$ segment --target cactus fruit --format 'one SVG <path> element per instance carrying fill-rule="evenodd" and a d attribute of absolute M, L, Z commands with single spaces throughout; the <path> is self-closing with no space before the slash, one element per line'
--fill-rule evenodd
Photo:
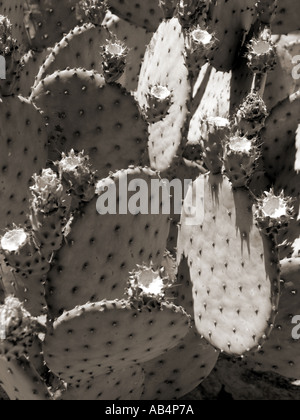
<path fill-rule="evenodd" d="M 276 50 L 274 45 L 270 39 L 269 32 L 265 30 L 258 39 L 253 39 L 248 46 L 248 53 L 247 57 L 248 61 L 248 65 L 254 73 L 264 73 L 268 71 L 273 70 L 276 64 Z"/>
<path fill-rule="evenodd" d="M 95 25 L 101 25 L 105 17 L 107 10 L 107 4 L 106 0 L 102 1 L 103 2 L 98 2 L 95 0 L 81 0 L 79 3 L 79 13 L 82 12 L 82 13 L 88 20 L 90 22 Z"/>
<path fill-rule="evenodd" d="M 229 354 L 241 355 L 253 349 L 258 348 L 271 332 L 276 314 L 279 295 L 279 263 L 274 246 L 274 238 L 262 237 L 259 230 L 255 228 L 255 223 L 252 211 L 253 201 L 248 192 L 243 190 L 232 191 L 231 185 L 226 178 L 202 176 L 193 185 L 195 189 L 204 182 L 204 219 L 200 226 L 189 225 L 188 220 L 191 216 L 184 213 L 178 241 L 179 251 L 179 256 L 184 254 L 188 259 L 193 285 L 194 309 L 196 326 L 200 334 L 206 338 L 212 345 Z M 211 229 L 212 224 L 216 227 Z"/>
<path fill-rule="evenodd" d="M 69 203 L 69 198 L 65 192 L 62 183 L 55 172 L 51 169 L 47 169 L 42 172 L 41 176 L 34 175 L 34 185 L 30 188 L 33 197 L 31 203 L 31 224 L 33 237 L 35 242 L 44 258 L 49 262 L 52 258 L 52 254 L 61 248 L 64 236 L 64 229 L 67 223 L 67 215 Z"/>
<path fill-rule="evenodd" d="M 258 93 L 250 93 L 240 107 L 236 115 L 236 124 L 238 128 L 242 135 L 246 135 L 250 137 L 258 135 L 260 131 L 264 128 L 266 120 L 269 114 L 266 105 L 263 100 Z"/>
<path fill-rule="evenodd" d="M 7 298 L 6 297 L 4 305 L 0 307 L 0 356 L 7 360 L 19 358 L 28 354 L 28 349 L 33 343 L 34 337 L 36 337 L 39 332 L 44 332 L 45 328 L 40 324 L 37 319 L 32 317 L 28 311 L 26 311 L 22 303 L 17 299 L 11 296 Z"/>
<path fill-rule="evenodd" d="M 126 65 L 126 60 L 128 53 L 127 47 L 121 42 L 117 39 L 109 40 L 106 44 L 102 49 L 102 53 L 103 63 L 102 62 L 104 76 L 107 83 L 113 83 L 117 81 L 123 75 Z"/>
<path fill-rule="evenodd" d="M 288 227 L 295 214 L 294 204 L 292 198 L 286 198 L 283 191 L 279 196 L 274 195 L 274 191 L 266 192 L 261 200 L 259 200 L 257 207 L 257 211 L 255 215 L 257 224 L 260 229 L 267 235 L 274 234 L 278 234 L 280 230 Z"/>
<path fill-rule="evenodd" d="M 156 85 L 154 86 L 149 86 L 149 91 L 146 96 L 146 101 L 147 105 L 145 107 L 144 111 L 146 118 L 149 123 L 153 124 L 157 123 L 161 121 L 169 114 L 169 110 L 172 104 L 172 92 L 165 86 Z"/>
<path fill-rule="evenodd" d="M 238 135 L 236 136 L 232 136 L 226 144 L 225 149 L 225 170 L 227 175 L 232 183 L 234 188 L 240 188 L 248 185 L 255 170 L 259 156 L 258 138 L 251 139 Z"/>
<path fill-rule="evenodd" d="M 81 202 L 88 202 L 92 200 L 95 194 L 96 172 L 93 171 L 90 162 L 89 157 L 82 152 L 76 154 L 73 149 L 72 149 L 68 155 L 62 153 L 62 158 L 57 164 L 59 172 L 60 178 L 62 180 L 66 183 L 67 189 L 70 193 L 72 195 L 76 197 L 76 195 Z M 63 189 L 63 186 L 59 187 Z M 59 206 L 61 210 L 62 206 Z"/>

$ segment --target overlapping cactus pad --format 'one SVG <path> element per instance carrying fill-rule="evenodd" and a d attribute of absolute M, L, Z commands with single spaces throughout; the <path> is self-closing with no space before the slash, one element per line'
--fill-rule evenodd
<path fill-rule="evenodd" d="M 300 124 L 300 0 L 0 0 L 0 227 L 0 390 L 11 400 L 180 400 L 201 386 L 201 395 L 212 396 L 218 374 L 228 364 L 232 378 L 223 380 L 221 394 L 212 398 L 252 396 L 251 390 L 241 389 L 240 396 L 236 384 L 264 376 L 267 396 L 278 400 L 277 389 L 283 384 L 296 387 L 300 379 L 300 260 L 299 130 Z"/>

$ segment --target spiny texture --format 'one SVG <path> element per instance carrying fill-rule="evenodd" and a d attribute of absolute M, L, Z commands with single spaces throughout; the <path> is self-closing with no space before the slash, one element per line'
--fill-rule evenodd
<path fill-rule="evenodd" d="M 221 0 L 216 2 L 209 25 L 211 32 L 215 33 L 215 36 L 218 41 L 218 46 L 216 50 L 212 55 L 211 60 L 212 65 L 218 70 L 225 71 L 232 70 L 238 55 L 238 51 L 244 44 L 247 34 L 250 30 L 251 26 L 254 22 L 256 17 L 256 7 L 255 9 L 256 0 L 244 0 L 241 4 L 240 0 Z"/>
<path fill-rule="evenodd" d="M 17 299 L 11 296 L 6 298 L 3 306 L 0 306 L 0 353 L 1 357 L 7 360 L 14 359 L 28 354 L 28 348 L 32 346 L 34 340 L 37 334 L 43 331 L 42 325 L 39 325 L 38 320 L 32 317 L 29 312 L 26 311 L 22 303 Z"/>
<path fill-rule="evenodd" d="M 183 309 L 167 303 L 156 303 L 136 309 L 129 301 L 103 301 L 96 304 L 92 303 L 82 307 L 78 307 L 71 311 L 67 312 L 54 323 L 53 330 L 48 332 L 44 345 L 45 360 L 52 371 L 56 373 L 68 383 L 75 385 L 106 373 L 115 368 L 119 370 L 133 363 L 142 363 L 153 359 L 163 353 L 176 346 L 181 339 L 189 332 L 189 318 Z M 163 329 L 164 334 L 160 334 Z"/>
<path fill-rule="evenodd" d="M 109 32 L 103 27 L 96 27 L 90 23 L 86 23 L 81 26 L 77 26 L 71 29 L 69 33 L 59 40 L 47 54 L 45 62 L 40 67 L 35 79 L 34 88 L 47 77 L 58 71 L 64 70 L 68 68 L 82 68 L 88 70 L 94 70 L 100 73 L 102 72 L 102 61 L 100 53 L 100 46 L 105 43 L 107 38 L 109 38 Z M 85 48 L 88 43 L 89 48 Z"/>
<path fill-rule="evenodd" d="M 0 126 L 0 139 L 1 147 L 0 166 L 1 170 L 0 193 L 1 206 L 0 209 L 0 228 L 4 229 L 13 223 L 17 224 L 21 224 L 25 223 L 29 209 L 29 195 L 28 186 L 31 182 L 32 175 L 39 172 L 46 166 L 47 158 L 47 135 L 43 118 L 33 104 L 20 97 L 13 97 L 0 100 L 0 116 L 2 123 Z"/>
<path fill-rule="evenodd" d="M 113 13 L 136 25 L 144 28 L 151 32 L 155 31 L 163 19 L 163 14 L 162 10 L 159 6 L 158 0 L 140 0 L 134 3 L 130 0 L 118 1 L 120 0 L 108 0 L 108 4 Z"/>
<path fill-rule="evenodd" d="M 147 110 L 150 105 L 148 102 L 148 96 L 154 86 L 160 86 L 163 88 L 167 88 L 172 96 L 170 106 L 161 118 L 161 121 L 149 125 L 149 153 L 151 165 L 153 169 L 164 171 L 170 166 L 180 151 L 180 147 L 185 141 L 182 137 L 182 133 L 187 115 L 188 111 L 188 102 L 190 98 L 190 86 L 188 80 L 188 73 L 184 60 L 185 48 L 184 35 L 178 19 L 174 18 L 175 19 L 162 23 L 153 37 L 147 49 L 140 75 L 137 97 L 140 107 Z M 161 58 L 164 56 L 168 58 Z"/>
<path fill-rule="evenodd" d="M 9 1 L 5 0 L 0 1 L 0 15 L 5 16 L 12 22 L 12 34 L 13 38 L 17 40 L 20 43 L 24 42 L 26 37 L 25 33 L 24 20 L 24 5 L 22 0 L 11 0 Z"/>
<path fill-rule="evenodd" d="M 52 46 L 64 36 L 72 28 L 77 25 L 76 10 L 76 0 L 69 0 L 57 2 L 54 0 L 29 0 L 25 2 L 25 26 L 29 44 L 32 49 L 40 50 Z"/>
<path fill-rule="evenodd" d="M 43 80 L 33 91 L 32 100 L 38 107 L 42 109 L 48 118 L 49 132 L 51 139 L 52 158 L 59 159 L 59 153 L 63 152 L 67 153 L 72 149 L 79 152 L 83 150 L 89 154 L 92 163 L 97 171 L 100 178 L 107 176 L 110 171 L 126 168 L 131 165 L 140 165 L 146 160 L 147 142 L 147 125 L 140 115 L 135 101 L 130 94 L 119 86 L 114 84 L 106 84 L 104 79 L 100 74 L 79 69 L 57 72 Z M 80 101 L 76 102 L 77 94 L 81 97 Z M 135 129 L 133 134 L 131 128 L 134 124 Z M 61 102 L 61 94 L 65 98 Z"/>
<path fill-rule="evenodd" d="M 259 346 L 271 332 L 277 309 L 279 294 L 279 264 L 274 245 L 274 239 L 261 236 L 260 232 L 255 226 L 252 210 L 253 201 L 248 191 L 242 190 L 233 191 L 227 179 L 222 177 L 202 176 L 193 185 L 194 193 L 203 194 L 204 204 L 204 216 L 200 225 L 187 226 L 191 215 L 188 202 L 185 209 L 180 230 L 178 243 L 179 251 L 178 258 L 183 254 L 187 257 L 193 284 L 194 309 L 196 326 L 200 334 L 216 347 L 230 354 L 242 354 Z"/>
<path fill-rule="evenodd" d="M 298 0 L 26 0 L 0 0 L 0 246 L 0 384 L 11 400 L 154 400 L 179 399 L 196 387 L 222 383 L 220 397 L 229 396 L 278 395 L 278 388 L 265 379 L 281 381 L 284 395 L 291 395 L 288 381 L 279 376 L 298 375 L 297 277 L 299 273 L 299 169 L 299 92 L 300 58 L 299 43 Z M 218 361 L 220 351 L 230 355 Z M 277 370 L 275 375 L 260 371 Z M 231 356 L 243 356 L 240 362 Z"/>
<path fill-rule="evenodd" d="M 273 371 L 287 378 L 298 379 L 300 374 L 299 367 L 299 347 L 300 343 L 298 338 L 299 332 L 299 301 L 299 283 L 300 263 L 298 258 L 294 259 L 282 261 L 282 272 L 281 277 L 283 281 L 282 286 L 282 292 L 279 306 L 278 315 L 276 319 L 274 330 L 269 339 L 258 353 L 251 356 L 249 362 L 254 363 L 256 370 L 267 372 Z"/>
<path fill-rule="evenodd" d="M 10 399 L 10 400 L 25 401 L 45 401 L 53 398 L 52 396 L 43 380 L 41 379 L 39 374 L 26 358 L 21 358 L 16 360 L 6 361 L 0 358 L 0 384 L 3 388 Z"/>
<path fill-rule="evenodd" d="M 156 173 L 146 169 L 131 169 L 121 171 L 99 182 L 97 186 L 98 195 L 86 206 L 73 222 L 71 233 L 67 238 L 67 242 L 56 256 L 54 265 L 48 276 L 47 287 L 47 299 L 50 311 L 55 316 L 89 301 L 96 302 L 105 298 L 110 300 L 123 298 L 129 274 L 137 265 L 153 263 L 155 267 L 159 266 L 163 258 L 169 232 L 169 214 L 162 214 L 159 207 L 157 215 L 148 214 L 151 194 L 151 180 L 159 183 L 160 179 Z M 141 184 L 147 185 L 146 196 L 137 195 L 132 192 L 125 193 L 130 185 L 135 193 Z M 136 213 L 136 209 L 129 210 L 127 203 L 129 199 L 133 204 L 142 199 L 140 212 Z M 121 207 L 120 211 L 114 207 L 118 202 Z M 149 238 L 145 241 L 141 231 Z M 81 251 L 84 246 L 85 252 Z"/>
<path fill-rule="evenodd" d="M 75 386 L 69 386 L 62 396 L 62 400 L 69 401 L 77 401 L 81 400 L 86 401 L 135 401 L 140 400 L 144 386 L 145 376 L 143 369 L 140 366 L 136 365 L 119 370 L 107 373 L 96 378 L 85 383 L 76 384 Z"/>

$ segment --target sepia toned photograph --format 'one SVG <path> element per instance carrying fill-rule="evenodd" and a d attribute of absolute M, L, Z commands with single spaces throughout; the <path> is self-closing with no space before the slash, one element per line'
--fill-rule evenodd
<path fill-rule="evenodd" d="M 300 0 L 0 0 L 0 401 L 100 401 L 100 416 L 126 415 L 132 418 L 154 415 L 202 415 L 201 401 L 300 401 Z"/>

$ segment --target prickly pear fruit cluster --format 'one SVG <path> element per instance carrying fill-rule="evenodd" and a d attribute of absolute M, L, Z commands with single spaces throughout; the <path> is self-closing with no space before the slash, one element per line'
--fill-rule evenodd
<path fill-rule="evenodd" d="M 1 0 L 0 9 L 0 384 L 10 400 L 152 400 L 181 399 L 197 387 L 227 362 L 239 371 L 247 366 L 247 376 L 274 372 L 286 381 L 300 379 L 299 339 L 300 305 L 298 289 L 300 225 L 299 221 L 300 165 L 299 18 L 299 0 L 217 0 L 120 0 Z"/>

